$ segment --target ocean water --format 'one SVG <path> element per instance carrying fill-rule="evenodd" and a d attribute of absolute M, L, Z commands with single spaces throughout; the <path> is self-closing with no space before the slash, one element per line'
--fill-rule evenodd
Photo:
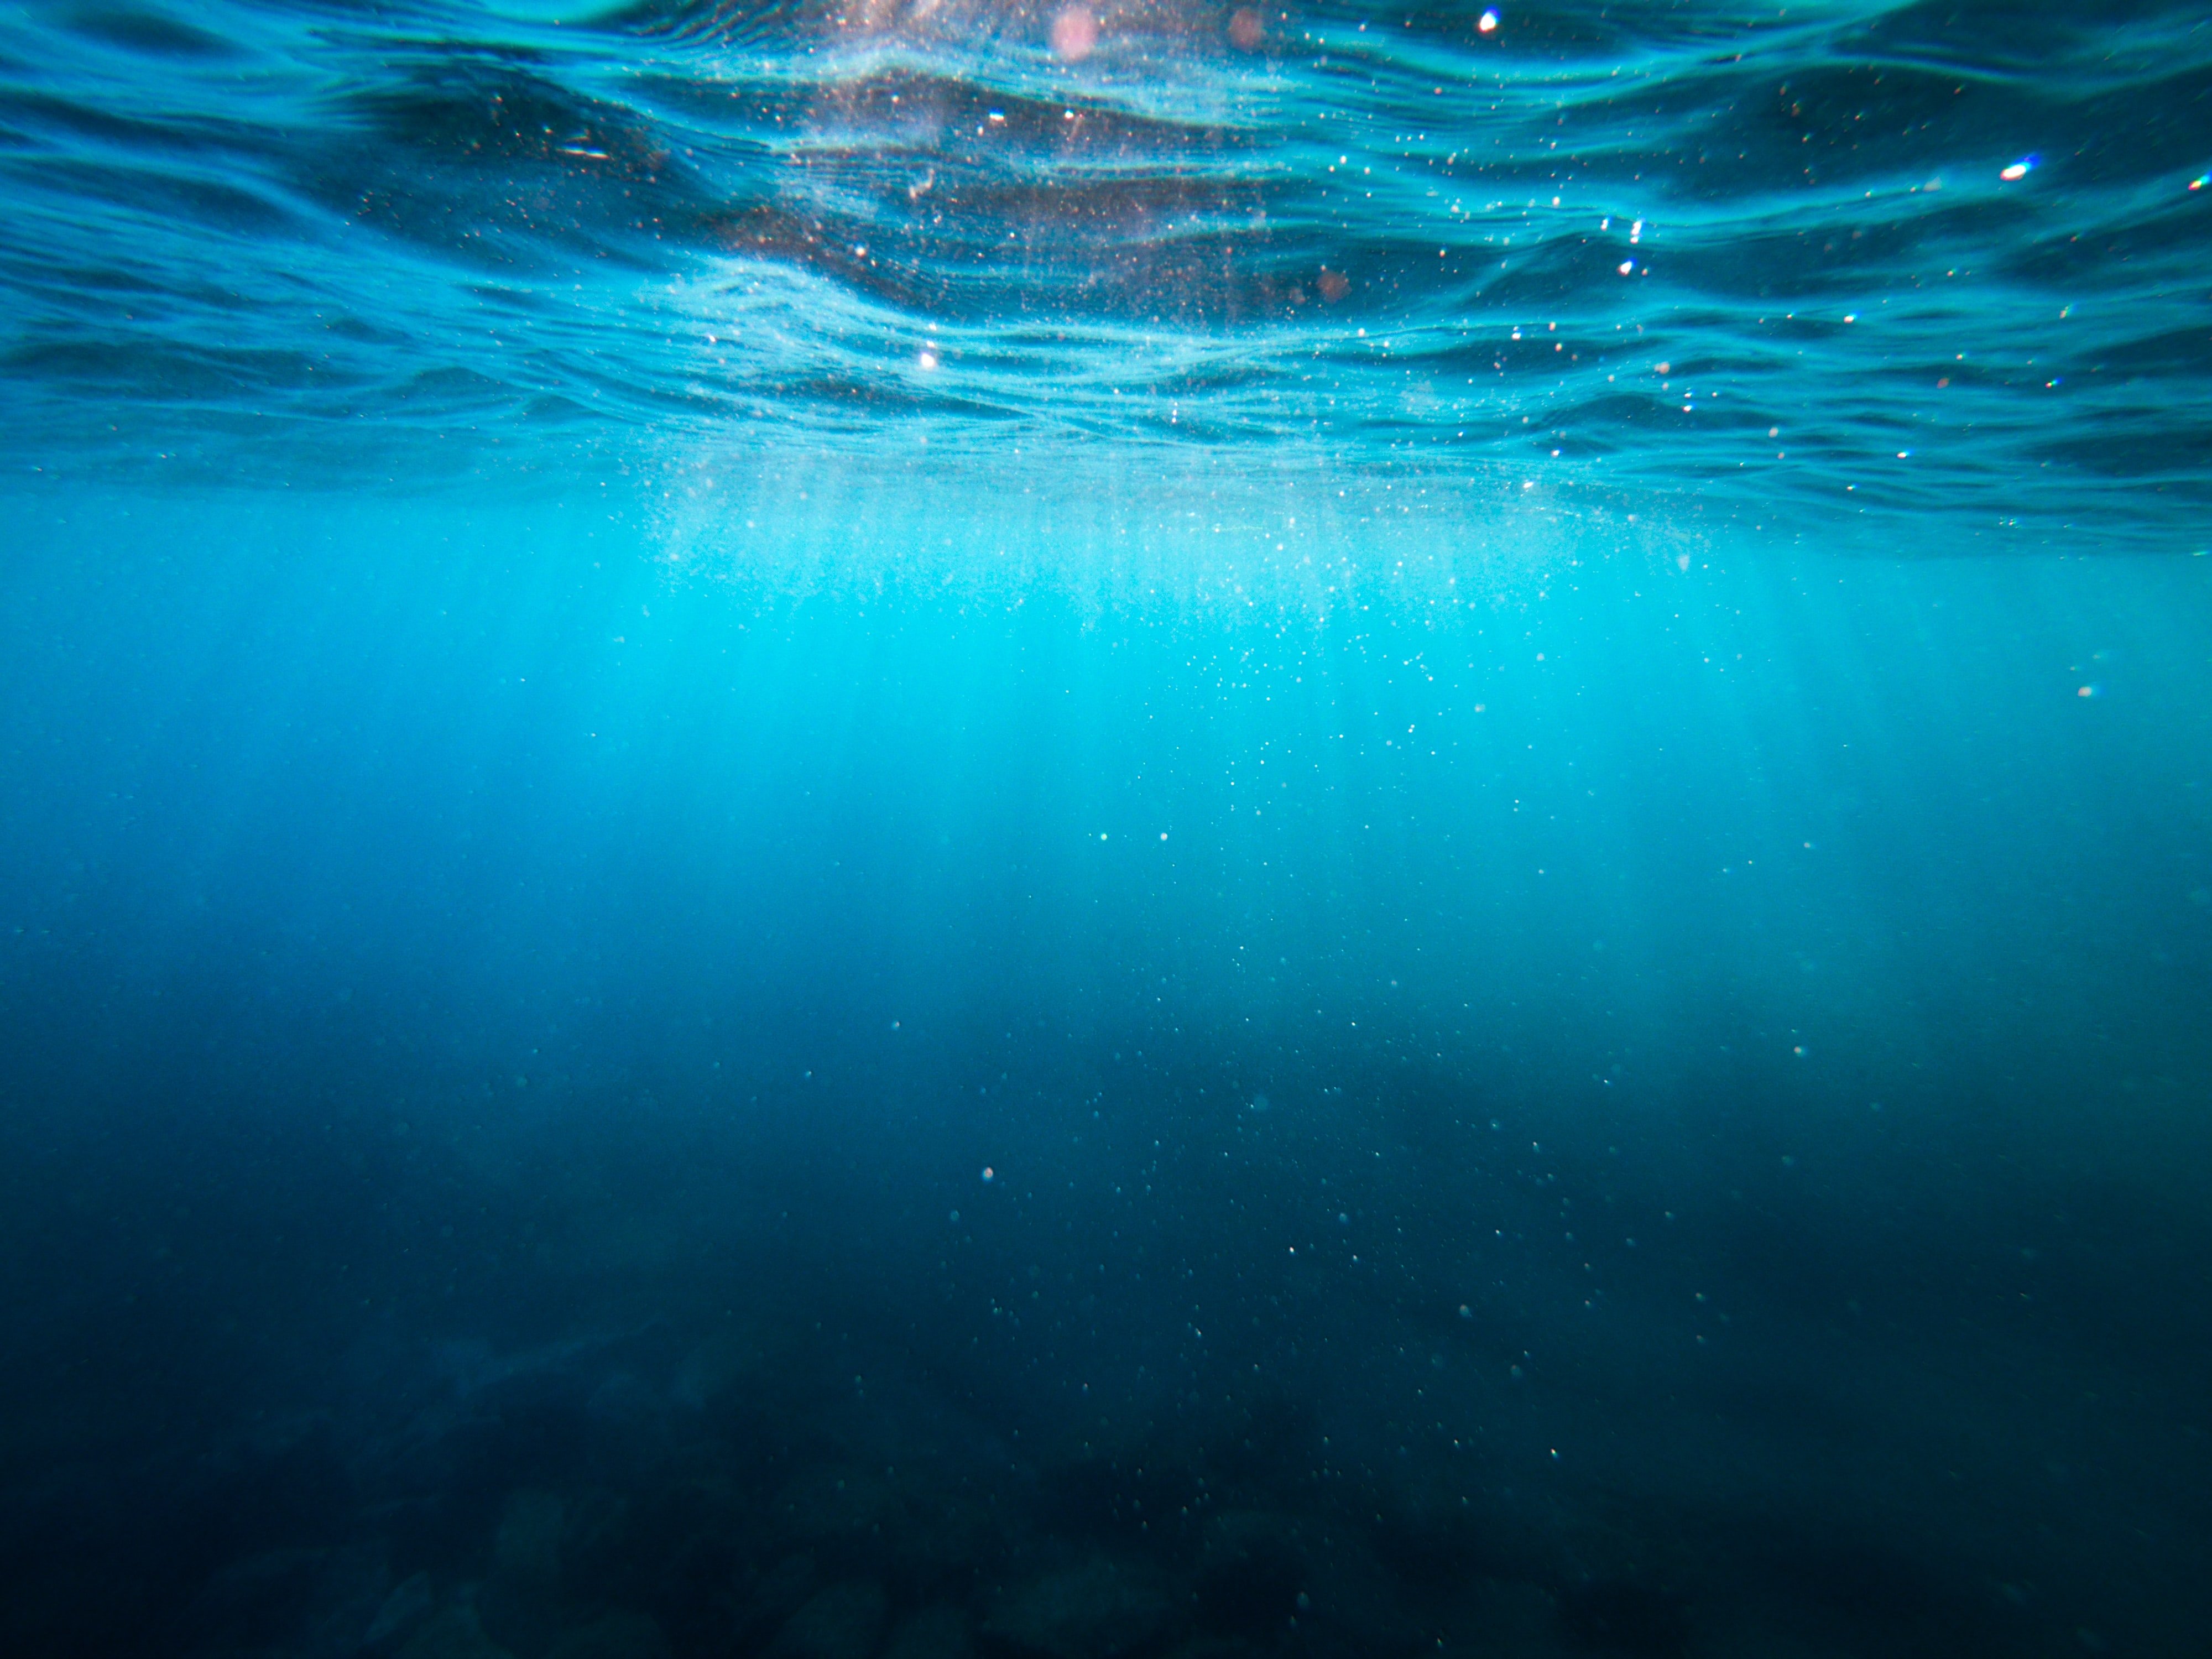
<path fill-rule="evenodd" d="M 2185 4 L 1224 4 L 278 0 L 21 0 L 0 27 L 0 1652 L 204 1659 L 1824 1659 L 2212 1654 L 2212 22 Z"/>

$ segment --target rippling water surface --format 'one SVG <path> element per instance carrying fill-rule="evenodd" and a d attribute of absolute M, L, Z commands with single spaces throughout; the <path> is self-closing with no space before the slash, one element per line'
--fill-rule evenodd
<path fill-rule="evenodd" d="M 4 384 L 15 464 L 417 477 L 499 453 L 534 467 L 586 452 L 663 458 L 796 440 L 810 450 L 1138 453 L 1496 479 L 1595 498 L 1692 496 L 1748 521 L 1909 514 L 1932 537 L 1997 546 L 2069 533 L 2195 551 L 2212 459 L 2212 33 L 2197 6 L 1644 3 L 1249 7 L 1151 3 L 1032 8 L 966 0 L 685 5 L 209 3 L 166 9 L 90 1 L 12 7 L 0 27 L 0 179 L 6 193 Z"/>

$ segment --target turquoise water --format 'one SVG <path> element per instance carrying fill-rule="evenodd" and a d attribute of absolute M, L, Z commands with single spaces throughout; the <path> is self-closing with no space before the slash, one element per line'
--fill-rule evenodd
<path fill-rule="evenodd" d="M 493 7 L 20 5 L 0 18 L 0 1648 L 37 1654 L 837 1659 L 2191 1654 L 2212 1628 L 2212 562 L 2204 551 L 2212 31 L 2184 8 L 988 9 L 963 2 L 580 10 Z"/>

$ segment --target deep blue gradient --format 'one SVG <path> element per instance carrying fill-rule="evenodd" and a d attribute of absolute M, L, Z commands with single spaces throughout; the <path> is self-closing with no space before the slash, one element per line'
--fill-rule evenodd
<path fill-rule="evenodd" d="M 2203 549 L 2209 31 L 2182 9 L 1562 7 L 1398 10 L 1021 12 L 946 1 L 896 8 L 18 7 L 0 19 L 0 1651 L 270 1659 L 1723 1659 L 2201 1654 L 2212 1620 L 2212 561 Z"/>

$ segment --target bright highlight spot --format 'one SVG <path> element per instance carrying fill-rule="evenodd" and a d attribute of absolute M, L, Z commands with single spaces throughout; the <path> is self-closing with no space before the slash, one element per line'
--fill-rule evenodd
<path fill-rule="evenodd" d="M 2039 158 L 2032 155 L 2016 161 L 2002 169 L 2000 175 L 2001 179 L 2008 182 L 2017 181 L 2024 178 L 2038 163 Z"/>
<path fill-rule="evenodd" d="M 1479 19 L 1478 27 L 1480 32 L 1486 34 L 1494 33 L 1499 26 L 1499 15 L 1495 9 L 1485 9 Z"/>
<path fill-rule="evenodd" d="M 1051 42 L 1054 53 L 1064 63 L 1074 64 L 1088 57 L 1097 46 L 1099 30 L 1097 18 L 1084 6 L 1069 6 L 1054 15 L 1051 29 Z"/>

